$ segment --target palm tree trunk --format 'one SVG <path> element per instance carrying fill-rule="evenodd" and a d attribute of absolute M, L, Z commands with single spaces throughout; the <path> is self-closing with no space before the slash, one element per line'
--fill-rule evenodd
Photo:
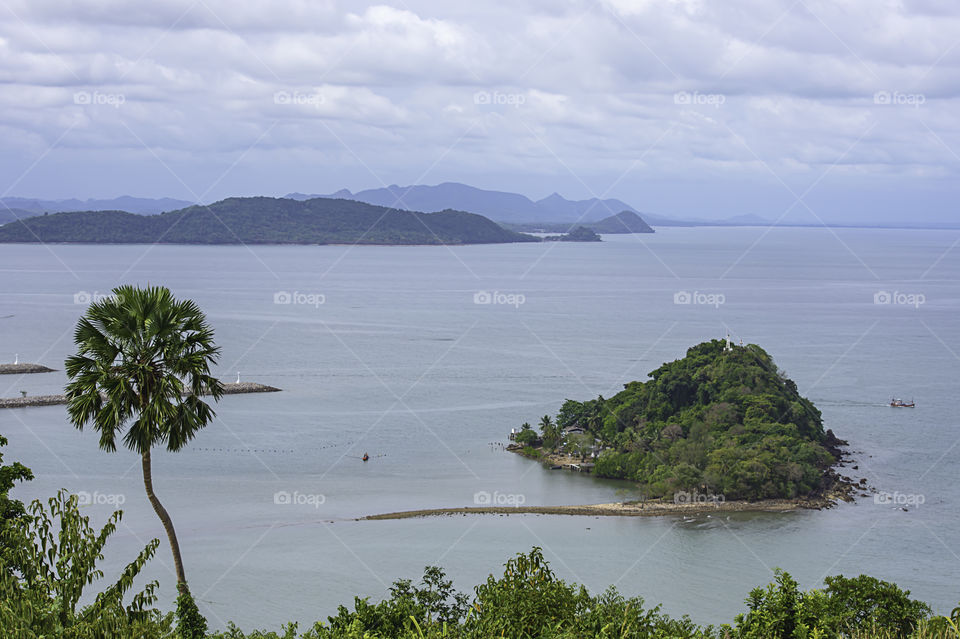
<path fill-rule="evenodd" d="M 145 489 L 149 500 L 155 512 L 161 520 L 169 541 L 173 555 L 178 587 L 178 591 L 183 591 L 186 586 L 186 580 L 179 545 L 171 518 L 168 513 L 155 494 L 153 488 L 152 477 L 151 454 L 148 449 L 142 456 L 142 466 Z"/>

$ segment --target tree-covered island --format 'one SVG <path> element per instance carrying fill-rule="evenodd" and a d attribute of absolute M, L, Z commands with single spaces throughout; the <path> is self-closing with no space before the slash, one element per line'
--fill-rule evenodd
<path fill-rule="evenodd" d="M 598 476 L 636 482 L 647 497 L 674 497 L 681 493 L 720 497 L 724 500 L 815 499 L 831 497 L 831 492 L 848 493 L 852 487 L 832 470 L 840 460 L 842 442 L 829 430 L 824 430 L 820 411 L 798 392 L 797 385 L 778 369 L 770 355 L 757 345 L 735 346 L 724 340 L 714 340 L 689 348 L 685 357 L 652 371 L 648 382 L 631 381 L 616 396 L 583 401 L 566 400 L 555 419 L 545 415 L 539 422 L 539 432 L 526 423 L 515 435 L 512 450 L 555 466 L 574 457 Z"/>

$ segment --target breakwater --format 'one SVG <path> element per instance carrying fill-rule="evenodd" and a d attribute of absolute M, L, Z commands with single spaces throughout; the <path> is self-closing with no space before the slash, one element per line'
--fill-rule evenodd
<path fill-rule="evenodd" d="M 53 369 L 38 364 L 26 363 L 8 363 L 6 364 L 0 364 L 0 374 L 21 374 L 42 373 L 53 372 Z"/>
<path fill-rule="evenodd" d="M 37 396 L 27 396 L 16 398 L 10 398 L 0 399 L 0 408 L 22 408 L 61 405 L 68 403 L 65 395 L 39 395 Z M 282 389 L 253 382 L 223 383 L 223 393 L 226 395 L 271 392 L 278 392 Z"/>

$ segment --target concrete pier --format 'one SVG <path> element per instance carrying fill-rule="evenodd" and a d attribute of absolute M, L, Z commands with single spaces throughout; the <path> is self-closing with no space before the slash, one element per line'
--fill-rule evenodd
<path fill-rule="evenodd" d="M 6 364 L 0 364 L 0 374 L 21 374 L 42 373 L 53 372 L 53 369 L 38 364 L 26 363 L 8 363 Z"/>
<path fill-rule="evenodd" d="M 44 395 L 13 398 L 0 399 L 0 408 L 21 408 L 60 405 L 67 405 L 67 399 L 65 395 Z M 279 392 L 281 389 L 261 384 L 249 382 L 223 384 L 224 395 L 272 392 Z"/>

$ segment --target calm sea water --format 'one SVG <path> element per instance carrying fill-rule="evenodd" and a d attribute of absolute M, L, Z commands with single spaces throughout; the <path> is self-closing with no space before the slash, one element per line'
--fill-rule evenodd
<path fill-rule="evenodd" d="M 283 393 L 225 397 L 216 420 L 184 452 L 154 455 L 155 487 L 177 525 L 191 587 L 215 627 L 232 620 L 246 628 L 321 620 L 357 595 L 380 599 L 395 578 L 418 577 L 425 565 L 442 565 L 463 590 L 479 582 L 514 554 L 541 545 L 558 574 L 599 591 L 609 584 L 703 623 L 730 621 L 750 589 L 771 580 L 773 568 L 785 568 L 807 588 L 818 586 L 825 575 L 866 573 L 896 582 L 943 613 L 960 600 L 959 428 L 956 405 L 960 367 L 960 235 L 954 231 L 663 229 L 653 236 L 608 236 L 603 243 L 456 247 L 290 247 L 0 246 L 0 361 L 34 361 L 62 369 L 85 294 L 103 294 L 118 283 L 162 284 L 202 305 L 224 350 L 219 375 L 278 386 Z M 519 424 L 556 411 L 564 399 L 608 396 L 699 342 L 727 334 L 763 346 L 821 409 L 827 426 L 850 443 L 859 469 L 846 472 L 911 503 L 906 512 L 867 498 L 823 512 L 645 519 L 520 516 L 470 516 L 400 521 L 354 522 L 357 516 L 405 509 L 473 505 L 477 493 L 534 504 L 582 504 L 616 500 L 630 486 L 546 469 L 491 446 Z M 150 539 L 164 534 L 144 495 L 138 458 L 129 452 L 101 453 L 94 434 L 69 427 L 62 407 L 0 411 L 0 431 L 11 441 L 4 456 L 31 466 L 37 478 L 15 491 L 22 500 L 48 496 L 61 487 L 91 495 L 90 517 L 100 523 L 120 500 L 126 517 L 107 554 L 108 574 L 114 574 Z M 61 373 L 0 378 L 0 396 L 58 392 L 66 379 Z M 164 607 L 170 608 L 175 584 L 167 547 L 162 545 L 148 575 L 161 581 Z M 888 408 L 891 394 L 917 400 L 915 410 Z"/>

